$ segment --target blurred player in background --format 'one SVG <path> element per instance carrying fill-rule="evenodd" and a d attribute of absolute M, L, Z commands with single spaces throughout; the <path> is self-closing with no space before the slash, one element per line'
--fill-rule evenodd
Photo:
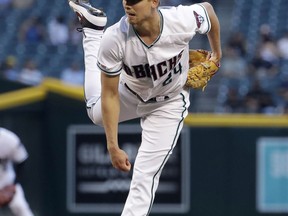
<path fill-rule="evenodd" d="M 25 198 L 23 190 L 21 185 L 16 180 L 16 173 L 14 169 L 14 164 L 16 167 L 16 171 L 21 166 L 28 156 L 28 154 L 25 148 L 16 134 L 4 128 L 0 128 L 0 208 L 9 207 L 14 216 L 34 216 Z"/>

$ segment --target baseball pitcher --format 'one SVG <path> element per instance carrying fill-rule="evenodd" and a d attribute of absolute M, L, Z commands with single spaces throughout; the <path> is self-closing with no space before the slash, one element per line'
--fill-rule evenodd
<path fill-rule="evenodd" d="M 217 71 L 222 54 L 220 44 L 220 30 L 218 19 L 211 4 L 206 3 L 164 8 L 159 7 L 161 0 L 122 0 L 125 14 L 118 22 L 104 31 L 107 19 L 104 12 L 91 6 L 87 0 L 68 0 L 69 4 L 78 16 L 83 28 L 83 44 L 85 59 L 85 93 L 88 115 L 93 122 L 104 127 L 107 140 L 107 146 L 113 167 L 122 171 L 130 171 L 131 167 L 128 156 L 118 144 L 118 123 L 132 119 L 141 118 L 142 139 L 133 168 L 133 175 L 129 193 L 121 216 L 146 216 L 150 214 L 158 185 L 161 173 L 175 146 L 183 125 L 184 119 L 188 113 L 190 88 L 204 88 L 212 76 Z M 205 56 L 204 62 L 189 69 L 189 43 L 197 33 L 207 35 L 210 42 L 211 52 Z"/>

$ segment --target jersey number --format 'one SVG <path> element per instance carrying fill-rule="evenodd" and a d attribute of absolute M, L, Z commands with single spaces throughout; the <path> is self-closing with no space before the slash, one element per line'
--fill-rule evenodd
<path fill-rule="evenodd" d="M 182 72 L 182 66 L 180 62 L 177 67 L 176 65 L 176 67 L 172 70 L 174 71 L 171 71 L 168 75 L 167 79 L 163 82 L 163 86 L 165 86 L 172 82 L 172 78 L 173 74 L 179 74 L 177 73 L 181 74 Z"/>

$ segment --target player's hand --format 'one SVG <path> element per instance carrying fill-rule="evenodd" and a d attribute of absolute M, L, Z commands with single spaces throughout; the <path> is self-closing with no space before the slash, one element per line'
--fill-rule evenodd
<path fill-rule="evenodd" d="M 13 184 L 6 186 L 0 190 L 0 208 L 5 206 L 9 204 L 12 200 L 16 191 L 16 186 Z"/>
<path fill-rule="evenodd" d="M 131 167 L 131 163 L 129 161 L 128 156 L 125 151 L 124 151 L 119 148 L 111 148 L 113 149 L 109 149 L 109 152 L 111 160 L 113 167 L 121 171 L 127 172 L 130 171 Z"/>

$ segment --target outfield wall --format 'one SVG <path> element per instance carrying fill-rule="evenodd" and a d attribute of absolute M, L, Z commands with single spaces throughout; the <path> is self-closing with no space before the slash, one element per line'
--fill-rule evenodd
<path fill-rule="evenodd" d="M 256 216 L 260 215 L 271 216 L 277 214 L 278 216 L 287 215 L 288 209 L 288 116 L 232 115 L 190 114 L 185 121 L 185 127 L 189 134 L 189 140 L 179 145 L 180 149 L 176 151 L 176 157 L 169 165 L 170 175 L 165 173 L 164 181 L 169 185 L 175 186 L 183 196 L 166 199 L 160 197 L 156 202 L 163 204 L 167 203 L 171 205 L 176 204 L 174 210 L 169 210 L 170 215 L 221 216 Z M 0 126 L 13 130 L 20 136 L 30 155 L 20 176 L 27 197 L 33 210 L 39 215 L 44 216 L 59 215 L 64 216 L 77 215 L 81 216 L 96 215 L 116 216 L 121 213 L 100 213 L 103 206 L 96 208 L 102 199 L 103 204 L 109 200 L 117 200 L 117 205 L 121 210 L 121 200 L 125 200 L 126 192 L 113 192 L 115 196 L 100 194 L 95 198 L 95 203 L 89 199 L 89 194 L 76 195 L 76 203 L 74 207 L 69 206 L 69 196 L 75 196 L 71 191 L 78 189 L 70 186 L 71 170 L 70 163 L 84 164 L 73 161 L 73 155 L 77 158 L 71 149 L 71 139 L 69 142 L 69 128 L 80 126 L 94 128 L 86 114 L 82 88 L 76 88 L 63 85 L 56 80 L 48 79 L 40 86 L 34 88 L 6 81 L 0 79 Z M 104 137 L 85 136 L 79 140 L 79 147 L 87 142 L 96 143 Z M 84 208 L 77 208 L 77 202 L 88 202 L 90 211 Z M 169 193 L 169 188 L 161 188 L 161 193 Z M 159 216 L 167 216 L 167 212 L 151 214 Z M 126 135 L 122 139 L 126 142 L 130 140 Z M 189 196 L 181 188 L 187 188 Z M 103 165 L 94 164 L 95 168 Z M 138 123 L 137 120 L 128 124 Z M 95 125 L 95 131 L 99 129 Z"/>

